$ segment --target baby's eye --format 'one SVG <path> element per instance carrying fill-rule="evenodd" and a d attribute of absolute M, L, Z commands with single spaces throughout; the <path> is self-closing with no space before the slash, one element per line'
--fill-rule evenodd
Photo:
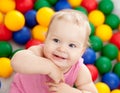
<path fill-rule="evenodd" d="M 77 46 L 74 44 L 69 44 L 69 47 L 74 48 Z"/>
<path fill-rule="evenodd" d="M 54 42 L 59 43 L 60 41 L 61 40 L 54 38 L 56 39 L 53 39 Z"/>

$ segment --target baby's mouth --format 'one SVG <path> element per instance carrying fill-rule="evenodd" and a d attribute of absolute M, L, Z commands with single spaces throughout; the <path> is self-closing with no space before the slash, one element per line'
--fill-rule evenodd
<path fill-rule="evenodd" d="M 61 59 L 65 59 L 67 58 L 54 54 L 54 57 Z"/>

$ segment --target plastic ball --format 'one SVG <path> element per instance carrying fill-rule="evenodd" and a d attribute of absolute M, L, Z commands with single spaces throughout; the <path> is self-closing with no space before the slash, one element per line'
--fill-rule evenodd
<path fill-rule="evenodd" d="M 110 89 L 108 85 L 106 83 L 102 82 L 97 82 L 95 85 L 98 91 L 98 93 L 110 93 Z"/>
<path fill-rule="evenodd" d="M 30 10 L 33 9 L 33 1 L 31 0 L 16 0 L 16 9 L 21 12 L 24 13 L 25 13 Z"/>
<path fill-rule="evenodd" d="M 0 77 L 6 78 L 10 77 L 10 76 L 13 72 L 13 70 L 11 66 L 11 63 L 9 62 L 11 62 L 9 58 L 3 57 L 1 57 L 0 60 Z"/>
<path fill-rule="evenodd" d="M 118 48 L 113 44 L 109 43 L 105 45 L 104 45 L 102 49 L 102 55 L 107 57 L 112 60 L 116 59 L 118 55 Z"/>
<path fill-rule="evenodd" d="M 4 19 L 2 12 L 0 12 L 0 24 L 4 23 L 3 22 L 3 17 Z"/>
<path fill-rule="evenodd" d="M 120 51 L 119 49 L 118 54 L 117 60 L 120 61 Z"/>
<path fill-rule="evenodd" d="M 42 41 L 40 42 L 44 42 L 45 38 L 45 35 L 48 29 L 48 28 L 40 25 L 36 25 L 32 30 L 32 35 L 33 39 L 36 39 Z"/>
<path fill-rule="evenodd" d="M 117 75 L 111 72 L 104 74 L 102 77 L 101 81 L 105 83 L 109 86 L 111 90 L 118 88 L 119 84 L 119 79 Z"/>
<path fill-rule="evenodd" d="M 71 6 L 67 1 L 63 0 L 59 0 L 55 5 L 54 7 L 55 11 L 59 11 L 63 9 L 71 9 L 72 7 Z"/>
<path fill-rule="evenodd" d="M 0 41 L 0 57 L 9 57 L 12 52 L 12 47 L 10 43 L 5 41 Z"/>
<path fill-rule="evenodd" d="M 98 3 L 96 0 L 82 0 L 81 5 L 82 6 L 86 8 L 88 12 L 90 12 L 96 9 L 97 9 Z"/>
<path fill-rule="evenodd" d="M 89 20 L 95 27 L 103 24 L 105 20 L 105 15 L 99 10 L 95 10 L 91 11 L 88 15 L 88 18 Z"/>
<path fill-rule="evenodd" d="M 106 57 L 101 56 L 96 60 L 95 65 L 97 68 L 100 74 L 102 75 L 108 72 L 112 69 L 112 63 L 110 59 Z"/>
<path fill-rule="evenodd" d="M 103 42 L 102 41 L 99 37 L 95 36 L 91 36 L 90 38 L 91 48 L 95 51 L 97 52 L 101 50 L 103 46 Z"/>
<path fill-rule="evenodd" d="M 5 20 L 4 21 L 7 28 L 12 31 L 17 31 L 23 28 L 24 24 L 25 24 L 25 20 L 24 15 L 20 12 L 16 10 L 13 10 L 9 12 L 5 15 Z"/>
<path fill-rule="evenodd" d="M 114 8 L 114 4 L 113 4 L 112 0 L 101 0 L 98 5 L 98 9 L 103 12 L 103 13 L 107 15 L 111 13 Z"/>
<path fill-rule="evenodd" d="M 51 5 L 55 5 L 56 4 L 58 0 L 47 0 Z"/>
<path fill-rule="evenodd" d="M 91 30 L 90 36 L 94 35 L 95 33 L 95 26 L 90 22 L 89 22 Z"/>
<path fill-rule="evenodd" d="M 112 36 L 113 32 L 112 33 L 112 29 L 109 25 L 105 24 L 103 24 L 97 27 L 96 28 L 95 35 L 99 37 L 103 42 L 106 42 L 110 40 Z"/>
<path fill-rule="evenodd" d="M 26 49 L 32 46 L 42 44 L 42 42 L 40 40 L 32 39 L 28 41 L 25 46 Z"/>
<path fill-rule="evenodd" d="M 15 9 L 16 5 L 15 1 L 13 0 L 0 0 L 0 11 L 4 13 L 6 13 L 10 11 Z"/>
<path fill-rule="evenodd" d="M 36 2 L 34 4 L 34 8 L 37 12 L 40 8 L 46 7 L 50 7 L 49 8 L 51 7 L 50 3 L 46 0 L 36 0 Z"/>
<path fill-rule="evenodd" d="M 114 14 L 108 14 L 110 15 L 106 16 L 105 24 L 108 24 L 113 30 L 118 28 L 119 27 L 119 23 L 120 21 L 118 16 Z"/>
<path fill-rule="evenodd" d="M 120 62 L 117 62 L 113 67 L 113 71 L 117 76 L 118 74 L 119 79 L 120 77 Z"/>
<path fill-rule="evenodd" d="M 115 89 L 110 92 L 111 93 L 120 93 L 120 89 Z"/>
<path fill-rule="evenodd" d="M 120 48 L 120 32 L 115 32 L 117 33 L 113 33 L 112 38 L 111 36 L 110 43 L 111 43 L 117 46 L 119 50 Z"/>
<path fill-rule="evenodd" d="M 68 3 L 73 7 L 75 7 L 80 6 L 80 5 L 82 1 L 83 0 L 68 0 Z"/>
<path fill-rule="evenodd" d="M 0 41 L 7 41 L 12 39 L 12 33 L 9 29 L 8 30 L 4 24 L 0 24 Z"/>
<path fill-rule="evenodd" d="M 32 28 L 36 25 L 37 25 L 36 16 L 36 11 L 34 10 L 30 10 L 26 12 L 25 15 L 26 26 Z"/>
<path fill-rule="evenodd" d="M 86 65 L 89 70 L 91 74 L 92 78 L 93 81 L 97 80 L 98 76 L 98 72 L 97 68 L 93 65 L 92 64 L 88 64 Z"/>
<path fill-rule="evenodd" d="M 42 7 L 44 8 L 40 8 L 37 12 L 36 17 L 38 23 L 43 26 L 48 27 L 48 26 L 53 15 L 55 13 L 53 9 L 52 11 L 52 9 L 47 7 Z"/>
<path fill-rule="evenodd" d="M 82 12 L 87 15 L 88 15 L 88 14 L 87 10 L 83 7 L 81 6 L 77 6 L 79 7 L 75 7 L 74 9 Z"/>
<path fill-rule="evenodd" d="M 18 31 L 13 33 L 13 40 L 18 44 L 23 45 L 27 43 L 31 38 L 31 30 L 27 27 L 23 27 L 22 29 Z"/>
<path fill-rule="evenodd" d="M 94 63 L 96 59 L 96 54 L 94 50 L 90 48 L 87 48 L 85 52 L 82 57 L 84 59 L 84 63 L 87 64 L 94 64 Z"/>

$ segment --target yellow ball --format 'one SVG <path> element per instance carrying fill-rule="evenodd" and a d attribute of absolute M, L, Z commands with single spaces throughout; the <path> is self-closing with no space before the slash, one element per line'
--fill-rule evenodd
<path fill-rule="evenodd" d="M 120 51 L 119 49 L 117 60 L 120 61 Z"/>
<path fill-rule="evenodd" d="M 12 31 L 17 31 L 23 28 L 24 24 L 25 24 L 25 20 L 24 15 L 20 12 L 16 10 L 13 10 L 9 12 L 5 15 L 5 21 L 4 21 L 7 28 Z"/>
<path fill-rule="evenodd" d="M 0 0 L 0 11 L 3 11 L 1 12 L 6 13 L 10 11 L 15 9 L 16 5 L 15 0 Z"/>
<path fill-rule="evenodd" d="M 6 78 L 10 76 L 12 74 L 13 70 L 11 66 L 10 59 L 5 57 L 1 57 L 3 58 L 0 58 L 0 77 Z"/>
<path fill-rule="evenodd" d="M 93 24 L 95 27 L 100 25 L 104 23 L 105 19 L 105 15 L 99 10 L 95 10 L 91 11 L 88 15 L 88 18 L 91 23 L 93 23 Z"/>
<path fill-rule="evenodd" d="M 0 11 L 0 24 L 3 23 L 3 15 Z"/>
<path fill-rule="evenodd" d="M 98 91 L 98 93 L 110 93 L 110 89 L 108 85 L 102 82 L 97 82 L 95 85 Z"/>
<path fill-rule="evenodd" d="M 112 93 L 120 93 L 120 89 L 115 89 L 110 92 Z"/>
<path fill-rule="evenodd" d="M 44 8 L 40 8 L 37 12 L 36 17 L 37 22 L 41 25 L 47 27 L 48 27 L 48 26 L 50 22 L 51 18 L 55 12 L 50 8 L 46 7 L 42 7 Z"/>
<path fill-rule="evenodd" d="M 33 38 L 41 41 L 42 42 L 44 42 L 45 38 L 45 35 L 48 29 L 48 28 L 40 25 L 36 25 L 32 30 L 32 36 Z"/>
<path fill-rule="evenodd" d="M 103 24 L 101 25 L 97 27 L 96 26 L 95 35 L 97 36 L 104 42 L 109 41 L 111 39 L 113 32 L 112 34 L 112 29 L 109 25 L 105 24 Z"/>
<path fill-rule="evenodd" d="M 68 3 L 73 7 L 75 7 L 80 6 L 80 5 L 82 1 L 83 0 L 68 0 Z"/>

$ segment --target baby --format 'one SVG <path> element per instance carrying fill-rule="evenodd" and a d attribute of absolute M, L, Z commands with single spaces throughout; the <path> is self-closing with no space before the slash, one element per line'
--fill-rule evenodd
<path fill-rule="evenodd" d="M 81 58 L 82 56 L 89 44 L 88 39 L 89 41 L 90 29 L 89 22 L 86 16 L 82 13 L 78 11 L 69 9 L 65 9 L 67 10 L 62 10 L 55 13 L 51 20 L 50 24 L 48 28 L 48 32 L 46 34 L 46 38 L 44 44 L 30 47 L 29 49 L 19 51 L 12 57 L 11 62 L 13 69 L 17 72 L 14 77 L 9 93 L 98 93 L 96 88 L 92 80 L 91 75 L 89 71 L 85 65 L 83 63 L 83 59 Z M 77 87 L 72 87 L 75 85 Z"/>

